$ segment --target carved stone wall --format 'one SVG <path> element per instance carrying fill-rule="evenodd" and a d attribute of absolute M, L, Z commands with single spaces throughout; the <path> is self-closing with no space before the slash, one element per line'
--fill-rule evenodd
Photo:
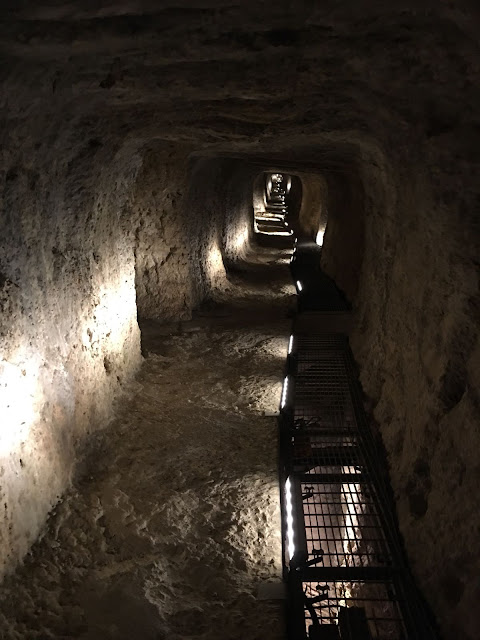
<path fill-rule="evenodd" d="M 388 453 L 401 528 L 413 568 L 448 637 L 474 639 L 478 631 L 479 438 L 478 163 L 478 15 L 474 3 L 395 0 L 388 3 L 289 2 L 274 7 L 268 2 L 144 2 L 132 3 L 7 2 L 0 25 L 2 57 L 1 239 L 0 268 L 2 412 L 2 488 L 7 509 L 3 527 L 6 566 L 13 566 L 37 534 L 50 506 L 67 484 L 79 441 L 110 418 L 113 400 L 140 363 L 136 310 L 148 317 L 187 317 L 192 307 L 215 286 L 224 284 L 223 256 L 246 231 L 254 176 L 273 165 L 295 174 L 321 174 L 328 188 L 322 191 L 329 221 L 324 240 L 324 265 L 353 301 L 357 322 L 352 342 L 369 402 Z M 240 203 L 234 216 L 231 207 L 236 188 Z"/>

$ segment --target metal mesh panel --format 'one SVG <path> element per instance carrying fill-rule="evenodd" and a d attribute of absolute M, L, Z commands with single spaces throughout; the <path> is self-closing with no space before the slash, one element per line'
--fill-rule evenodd
<path fill-rule="evenodd" d="M 288 472 L 300 488 L 295 494 L 297 526 L 302 527 L 302 535 L 297 535 L 297 542 L 301 541 L 301 553 L 294 556 L 304 595 L 303 614 L 306 626 L 338 625 L 340 620 L 347 620 L 354 609 L 365 618 L 371 638 L 405 638 L 403 610 L 407 610 L 411 624 L 412 615 L 404 601 L 399 600 L 393 587 L 393 575 L 400 575 L 403 567 L 393 529 L 395 525 L 393 517 L 385 506 L 386 494 L 377 473 L 378 452 L 367 426 L 352 360 L 345 337 L 336 333 L 310 336 L 293 336 L 289 368 L 293 394 L 288 445 Z M 318 585 L 329 592 L 314 592 Z"/>
<path fill-rule="evenodd" d="M 340 334 L 325 334 L 323 335 L 306 336 L 300 335 L 296 336 L 296 344 L 300 355 L 307 357 L 313 354 L 313 352 L 318 351 L 324 352 L 326 350 L 338 350 L 345 349 L 347 345 L 346 337 Z"/>
<path fill-rule="evenodd" d="M 371 490 L 362 483 L 362 475 L 355 467 L 330 467 L 327 473 L 317 473 L 315 477 L 320 477 L 326 482 L 302 482 L 303 510 L 309 560 L 316 558 L 320 566 L 357 567 L 391 565 L 392 559 L 383 532 L 376 503 Z M 324 470 L 318 467 L 317 472 Z"/>
<path fill-rule="evenodd" d="M 349 386 L 349 381 L 346 372 L 343 354 L 334 349 L 332 344 L 331 350 L 317 351 L 310 353 L 303 349 L 297 351 L 296 366 L 296 388 L 294 410 L 295 418 L 307 420 L 311 425 L 314 418 L 316 427 L 354 429 L 355 419 Z"/>
<path fill-rule="evenodd" d="M 344 353 L 337 349 L 346 342 L 335 336 L 323 336 L 308 340 L 299 339 L 296 346 L 296 377 L 294 411 L 294 429 L 291 440 L 291 452 L 294 472 L 302 481 L 303 510 L 309 562 L 316 560 L 324 566 L 350 567 L 355 566 L 377 566 L 381 564 L 391 564 L 391 554 L 387 547 L 379 514 L 378 503 L 368 470 L 352 401 Z M 312 342 L 316 349 L 311 349 Z"/>
<path fill-rule="evenodd" d="M 405 563 L 387 483 L 381 469 L 385 462 L 364 413 L 362 395 L 348 341 L 335 325 L 334 316 L 316 312 L 309 315 L 309 322 L 296 322 L 300 332 L 294 334 L 289 345 L 288 380 L 281 420 L 281 448 L 284 465 L 280 474 L 285 487 L 282 497 L 284 520 L 284 547 L 294 621 L 291 627 L 291 638 L 367 640 L 431 639 L 436 637 Z M 298 250 L 292 265 L 293 279 L 301 282 L 298 308 L 327 311 L 348 308 L 333 282 L 320 271 L 317 249 L 309 245 L 307 250 Z M 326 329 L 323 333 L 316 324 Z"/>
<path fill-rule="evenodd" d="M 308 603 L 306 610 L 305 623 L 307 632 L 311 624 L 330 625 L 336 625 L 342 627 L 352 626 L 356 623 L 348 623 L 353 608 L 363 608 L 368 629 L 372 638 L 380 640 L 402 640 L 407 637 L 401 614 L 398 597 L 393 582 L 334 581 L 329 583 L 305 582 L 303 586 L 304 595 Z M 356 636 L 343 634 L 348 638 Z"/>

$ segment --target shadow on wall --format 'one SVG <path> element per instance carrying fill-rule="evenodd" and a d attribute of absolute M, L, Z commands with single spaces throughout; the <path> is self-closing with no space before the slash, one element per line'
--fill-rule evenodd
<path fill-rule="evenodd" d="M 337 284 L 346 294 L 349 300 L 356 301 L 364 253 L 365 214 L 364 195 L 364 187 L 357 173 L 353 170 L 349 174 L 335 173 L 326 173 L 326 192 L 328 212 L 328 225 L 323 227 L 324 235 L 322 257 L 322 265 L 326 272 L 334 278 Z"/>
<path fill-rule="evenodd" d="M 224 290 L 229 287 L 225 268 L 243 258 L 252 238 L 252 210 L 251 203 L 252 183 L 255 171 L 249 163 L 238 159 L 220 156 L 209 157 L 193 156 L 190 160 L 188 176 L 189 187 L 185 205 L 188 236 L 194 244 L 192 254 L 195 288 L 195 304 L 199 304 L 203 299 L 210 297 L 215 292 Z"/>

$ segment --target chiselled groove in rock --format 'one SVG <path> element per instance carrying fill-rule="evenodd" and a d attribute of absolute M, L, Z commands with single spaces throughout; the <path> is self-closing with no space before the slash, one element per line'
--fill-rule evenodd
<path fill-rule="evenodd" d="M 479 78 L 478 11 L 470 1 L 405 0 L 349 2 L 299 0 L 285 3 L 166 0 L 119 1 L 5 0 L 0 19 L 1 76 L 0 213 L 0 457 L 2 520 L 1 571 L 13 571 L 42 531 L 47 515 L 68 488 L 79 452 L 112 417 L 116 400 L 131 387 L 142 361 L 138 320 L 186 322 L 202 302 L 226 294 L 252 234 L 253 194 L 259 174 L 283 170 L 300 182 L 299 219 L 309 237 L 323 239 L 322 266 L 351 300 L 355 322 L 350 341 L 367 401 L 387 453 L 399 524 L 413 573 L 449 640 L 478 640 L 480 597 L 478 535 L 480 524 L 479 462 L 478 221 Z"/>
<path fill-rule="evenodd" d="M 361 393 L 347 336 L 341 326 L 343 317 L 349 314 L 349 305 L 330 278 L 318 270 L 321 248 L 301 239 L 296 245 L 291 264 L 292 276 L 298 291 L 298 311 L 290 337 L 280 416 L 282 509 L 285 554 L 284 559 L 290 602 L 288 626 L 291 639 L 321 638 L 326 629 L 338 639 L 355 630 L 355 635 L 383 639 L 434 640 L 438 637 L 429 613 L 408 569 L 396 523 L 383 453 L 373 437 L 361 400 Z M 417 468 L 423 472 L 425 467 L 417 463 Z"/>

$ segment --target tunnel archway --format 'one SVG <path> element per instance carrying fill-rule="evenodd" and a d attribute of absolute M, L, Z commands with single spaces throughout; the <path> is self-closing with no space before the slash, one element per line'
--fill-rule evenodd
<path fill-rule="evenodd" d="M 367 401 L 387 451 L 401 530 L 414 568 L 449 638 L 477 638 L 480 558 L 476 553 L 480 512 L 478 486 L 478 323 L 478 114 L 475 108 L 478 80 L 477 13 L 471 2 L 408 2 L 352 4 L 298 2 L 272 6 L 248 1 L 221 6 L 217 3 L 87 2 L 8 1 L 0 22 L 4 66 L 0 190 L 0 409 L 6 425 L 2 440 L 3 572 L 17 567 L 68 486 L 81 450 L 113 418 L 115 404 L 142 365 L 137 315 L 154 321 L 188 323 L 205 298 L 228 286 L 228 268 L 252 242 L 252 184 L 258 172 L 279 170 L 302 179 L 303 228 L 311 240 L 322 240 L 321 265 L 352 301 L 356 322 L 350 340 Z"/>

